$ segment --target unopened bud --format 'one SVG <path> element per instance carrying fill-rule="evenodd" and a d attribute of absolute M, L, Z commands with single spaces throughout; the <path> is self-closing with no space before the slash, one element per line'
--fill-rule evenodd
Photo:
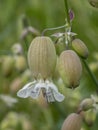
<path fill-rule="evenodd" d="M 72 41 L 72 46 L 74 50 L 75 50 L 77 54 L 81 56 L 83 58 L 87 58 L 89 53 L 87 46 L 84 44 L 84 42 L 79 39 L 76 39 Z"/>
<path fill-rule="evenodd" d="M 80 115 L 75 113 L 73 113 L 69 115 L 65 120 L 62 126 L 61 130 L 80 130 L 81 128 L 82 123 L 82 119 Z"/>
<path fill-rule="evenodd" d="M 92 126 L 94 123 L 96 119 L 96 111 L 93 109 L 88 110 L 90 111 L 85 112 L 84 116 L 84 120 L 85 122 L 88 126 Z"/>
<path fill-rule="evenodd" d="M 85 99 L 80 103 L 79 108 L 80 110 L 85 111 L 86 111 L 92 108 L 93 106 L 94 100 L 90 98 L 87 98 Z"/>
<path fill-rule="evenodd" d="M 80 77 L 81 79 L 82 70 L 82 66 L 79 58 L 75 52 L 71 50 L 65 50 L 67 51 L 63 51 L 60 56 L 59 59 L 58 63 L 58 67 L 60 75 L 64 82 L 66 86 L 70 88 L 74 88 L 78 86 L 79 85 Z"/>

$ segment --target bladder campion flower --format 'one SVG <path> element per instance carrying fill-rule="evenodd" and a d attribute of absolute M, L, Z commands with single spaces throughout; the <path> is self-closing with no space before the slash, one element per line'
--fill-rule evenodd
<path fill-rule="evenodd" d="M 29 48 L 28 53 L 28 63 L 33 76 L 35 80 L 34 81 L 27 84 L 17 93 L 18 96 L 23 98 L 32 97 L 33 99 L 37 99 L 40 93 L 41 90 L 43 94 L 43 95 L 47 100 L 49 102 L 54 102 L 56 100 L 60 102 L 64 99 L 64 96 L 60 93 L 59 93 L 57 88 L 53 83 L 51 78 L 53 74 L 54 70 L 55 72 L 56 62 L 57 58 L 55 48 L 52 41 L 49 37 L 41 36 L 43 37 L 36 37 L 32 42 Z"/>
<path fill-rule="evenodd" d="M 75 87 L 79 86 L 80 79 L 82 74 L 82 67 L 81 62 L 79 58 L 76 53 L 72 50 L 65 50 L 67 51 L 63 51 L 60 56 L 58 61 L 58 65 L 59 73 L 61 77 L 62 78 L 64 83 L 65 83 L 66 87 L 71 88 L 77 88 Z"/>
<path fill-rule="evenodd" d="M 65 120 L 62 126 L 61 130 L 80 130 L 81 128 L 82 122 L 82 118 L 79 114 L 75 113 L 71 113 Z"/>

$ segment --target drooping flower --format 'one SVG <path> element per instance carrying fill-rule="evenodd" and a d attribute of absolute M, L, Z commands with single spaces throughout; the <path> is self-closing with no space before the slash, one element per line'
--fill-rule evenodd
<path fill-rule="evenodd" d="M 23 98 L 32 97 L 33 99 L 37 99 L 40 93 L 40 91 L 42 91 L 43 95 L 47 100 L 49 102 L 54 102 L 56 100 L 60 102 L 64 99 L 64 97 L 63 95 L 59 93 L 57 88 L 53 83 L 51 79 L 52 75 L 55 70 L 57 57 L 56 58 L 56 53 L 55 48 L 52 41 L 49 37 L 44 37 L 44 36 L 42 37 L 36 37 L 32 42 L 29 48 L 28 55 L 28 63 L 33 76 L 35 80 L 34 81 L 27 84 L 17 93 L 18 96 Z"/>
<path fill-rule="evenodd" d="M 65 83 L 66 87 L 71 88 L 77 88 L 75 87 L 79 86 L 79 84 L 82 72 L 82 67 L 81 62 L 77 54 L 72 50 L 65 50 L 67 51 L 63 51 L 60 56 L 58 61 L 58 65 L 59 73 L 61 77 L 62 78 L 64 83 Z"/>
<path fill-rule="evenodd" d="M 64 121 L 63 125 L 62 126 L 61 130 L 80 130 L 82 125 L 82 118 L 79 114 L 75 113 L 71 113 Z"/>

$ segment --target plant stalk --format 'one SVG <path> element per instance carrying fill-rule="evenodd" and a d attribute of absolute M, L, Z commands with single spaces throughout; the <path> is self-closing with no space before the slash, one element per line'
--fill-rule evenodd
<path fill-rule="evenodd" d="M 68 4 L 67 0 L 64 0 L 65 8 L 66 18 L 68 23 L 70 24 L 69 12 L 68 8 Z"/>
<path fill-rule="evenodd" d="M 98 82 L 95 76 L 89 67 L 87 62 L 85 61 L 87 60 L 82 60 L 90 76 L 94 82 L 97 88 L 98 86 Z"/>

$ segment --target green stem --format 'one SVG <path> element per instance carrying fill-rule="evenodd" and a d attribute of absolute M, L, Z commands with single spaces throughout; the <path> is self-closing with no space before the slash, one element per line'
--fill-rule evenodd
<path fill-rule="evenodd" d="M 60 29 L 66 27 L 66 25 L 61 26 L 52 28 L 47 28 L 43 30 L 42 35 L 43 37 L 45 33 L 45 32 L 55 30 Z"/>
<path fill-rule="evenodd" d="M 66 19 L 66 24 L 65 25 L 53 28 L 47 28 L 43 30 L 42 35 L 43 37 L 45 33 L 45 32 L 55 30 L 60 29 L 65 27 L 66 29 L 66 26 L 71 25 L 70 24 L 70 20 L 69 16 L 68 5 L 67 0 L 64 0 L 65 6 Z M 67 25 L 67 24 L 68 24 L 69 25 Z"/>
<path fill-rule="evenodd" d="M 29 21 L 25 15 L 22 16 L 23 28 L 27 28 L 29 25 Z"/>
<path fill-rule="evenodd" d="M 65 7 L 65 11 L 68 24 L 69 23 L 70 24 L 69 12 L 68 8 L 68 4 L 67 0 L 64 0 Z"/>
<path fill-rule="evenodd" d="M 27 38 L 24 39 L 25 49 L 27 53 L 29 47 L 27 43 L 28 43 Z"/>
<path fill-rule="evenodd" d="M 82 60 L 89 74 L 97 87 L 98 87 L 98 82 L 95 76 L 89 67 L 87 62 L 85 61 L 87 60 Z"/>
<path fill-rule="evenodd" d="M 66 19 L 65 20 L 67 28 L 66 26 L 65 28 L 65 32 L 68 32 L 71 27 L 70 22 L 69 12 L 68 5 L 68 1 L 66 0 L 64 0 L 65 7 Z M 65 36 L 66 51 L 67 50 L 69 49 L 69 42 L 71 41 L 68 40 L 68 36 Z"/>

